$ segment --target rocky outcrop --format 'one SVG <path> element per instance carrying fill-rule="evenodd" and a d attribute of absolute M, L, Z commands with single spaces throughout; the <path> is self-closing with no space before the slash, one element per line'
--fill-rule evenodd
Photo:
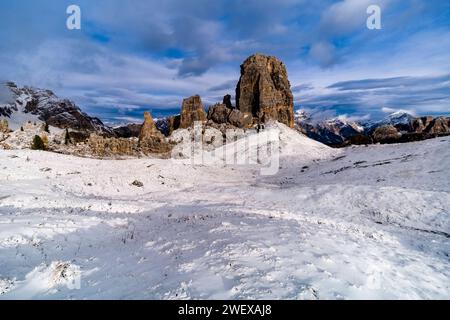
<path fill-rule="evenodd" d="M 8 121 L 6 120 L 0 120 L 0 142 L 1 142 L 7 139 L 9 131 L 10 131 L 9 128 Z"/>
<path fill-rule="evenodd" d="M 6 119 L 2 119 L 1 121 L 0 119 L 0 133 L 7 133 L 11 130 L 9 130 L 9 125 L 7 120 Z"/>
<path fill-rule="evenodd" d="M 181 122 L 181 115 L 177 115 L 168 118 L 167 127 L 167 136 L 171 135 L 173 131 L 174 131 L 180 128 Z"/>
<path fill-rule="evenodd" d="M 225 95 L 223 99 L 223 103 L 227 108 L 232 109 L 234 108 L 232 104 L 231 97 L 231 95 L 227 94 L 229 95 Z"/>
<path fill-rule="evenodd" d="M 437 118 L 432 120 L 429 124 L 424 131 L 427 133 L 434 135 L 438 135 L 450 133 L 449 128 L 448 119 L 444 117 L 439 117 Z"/>
<path fill-rule="evenodd" d="M 149 112 L 144 112 L 144 122 L 142 125 L 138 140 L 140 149 L 144 154 L 159 153 L 157 154 L 170 152 L 171 148 L 170 144 L 166 140 L 164 136 L 157 128 L 154 121 Z"/>
<path fill-rule="evenodd" d="M 219 124 L 224 124 L 228 122 L 228 119 L 230 114 L 232 110 L 229 108 L 224 104 L 215 104 L 217 105 L 210 106 L 208 110 L 207 119 Z"/>
<path fill-rule="evenodd" d="M 416 118 L 415 118 L 412 120 L 411 121 L 410 128 L 411 126 L 411 132 L 420 133 L 422 133 L 430 124 L 433 120 L 433 117 L 429 116 L 426 117 Z"/>
<path fill-rule="evenodd" d="M 264 122 L 270 119 L 276 120 L 290 127 L 294 127 L 294 101 L 285 65 L 275 57 L 257 54 L 249 57 L 245 61 L 241 66 L 241 75 L 236 90 L 236 106 L 241 112 L 252 115 L 258 121 Z"/>
<path fill-rule="evenodd" d="M 207 118 L 212 121 L 218 124 L 229 124 L 232 126 L 239 128 L 248 128 L 252 126 L 253 122 L 253 117 L 249 114 L 244 113 L 236 109 L 232 109 L 228 107 L 224 104 L 217 104 L 209 107 Z"/>
<path fill-rule="evenodd" d="M 138 139 L 112 138 L 104 137 L 97 134 L 91 134 L 91 135 L 88 141 L 89 153 L 95 156 L 103 157 L 122 156 L 124 155 L 129 156 L 134 156 L 139 154 L 138 143 Z"/>
<path fill-rule="evenodd" d="M 193 125 L 197 121 L 206 121 L 207 117 L 200 96 L 196 95 L 183 100 L 181 113 L 180 124 L 180 128 L 188 128 Z"/>
<path fill-rule="evenodd" d="M 144 112 L 144 121 L 141 127 L 141 129 L 139 135 L 139 140 L 140 142 L 145 140 L 150 139 L 161 134 L 158 129 L 157 129 L 154 121 L 150 113 L 148 112 Z"/>
<path fill-rule="evenodd" d="M 401 135 L 395 127 L 391 125 L 385 125 L 376 129 L 372 135 L 373 141 L 376 143 L 391 143 L 397 141 L 401 136 Z"/>
<path fill-rule="evenodd" d="M 166 140 L 162 133 L 157 128 L 149 112 L 144 112 L 144 123 L 138 127 L 140 127 L 139 138 L 134 137 L 128 138 L 107 137 L 96 134 L 91 134 L 87 142 L 88 152 L 93 155 L 103 157 L 126 156 L 136 156 L 154 154 L 168 154 L 171 150 L 171 145 Z"/>
<path fill-rule="evenodd" d="M 230 113 L 228 118 L 228 122 L 232 125 L 238 128 L 246 128 L 251 127 L 253 123 L 253 119 L 252 115 L 243 113 L 237 109 L 233 109 Z"/>

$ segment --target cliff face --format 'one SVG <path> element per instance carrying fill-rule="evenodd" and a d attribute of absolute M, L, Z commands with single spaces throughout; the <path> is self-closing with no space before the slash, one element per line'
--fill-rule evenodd
<path fill-rule="evenodd" d="M 250 114 L 260 122 L 264 122 L 270 119 L 276 120 L 290 127 L 294 126 L 294 101 L 285 65 L 275 57 L 273 57 L 258 54 L 248 57 L 241 66 L 241 75 L 236 90 L 236 104 L 238 109 L 243 113 Z"/>
<path fill-rule="evenodd" d="M 196 95 L 185 99 L 183 101 L 181 113 L 181 117 L 180 128 L 187 128 L 191 126 L 195 121 L 206 121 L 206 113 L 203 106 L 200 96 Z"/>

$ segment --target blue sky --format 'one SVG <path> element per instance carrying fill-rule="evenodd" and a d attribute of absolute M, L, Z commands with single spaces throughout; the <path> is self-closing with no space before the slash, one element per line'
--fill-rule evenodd
<path fill-rule="evenodd" d="M 311 1 L 301 0 L 158 0 L 95 0 L 17 0 L 0 2 L 0 79 L 16 81 L 19 85 L 29 85 L 51 89 L 60 96 L 72 99 L 84 110 L 109 122 L 141 121 L 143 110 L 150 110 L 157 116 L 178 113 L 183 97 L 200 94 L 206 106 L 220 101 L 225 94 L 234 94 L 241 63 L 248 55 L 258 52 L 279 57 L 287 66 L 297 108 L 305 108 L 319 117 L 346 116 L 352 119 L 376 119 L 396 110 L 405 110 L 418 115 L 450 114 L 450 0 L 378 0 Z M 66 30 L 66 7 L 71 4 L 80 5 L 82 13 L 82 30 Z M 367 7 L 373 3 L 382 8 L 382 30 L 366 29 Z"/>

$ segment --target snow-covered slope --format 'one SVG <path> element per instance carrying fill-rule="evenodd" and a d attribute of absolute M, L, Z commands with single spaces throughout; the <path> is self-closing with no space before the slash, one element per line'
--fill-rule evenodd
<path fill-rule="evenodd" d="M 189 159 L 172 160 L 140 159 L 122 161 L 86 159 L 51 153 L 20 150 L 0 152 L 0 299 L 36 298 L 43 299 L 133 299 L 140 298 L 163 299 L 195 298 L 232 299 L 340 299 L 344 298 L 367 299 L 411 299 L 450 298 L 450 137 L 398 145 L 379 145 L 332 150 L 282 127 L 280 170 L 274 176 L 260 176 L 258 166 L 238 166 L 192 165 Z"/>

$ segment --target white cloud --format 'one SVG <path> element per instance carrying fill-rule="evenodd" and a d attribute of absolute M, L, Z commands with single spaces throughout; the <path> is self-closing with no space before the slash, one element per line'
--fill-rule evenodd
<path fill-rule="evenodd" d="M 399 109 L 388 107 L 384 107 L 381 109 L 383 113 L 391 114 L 394 113 L 407 113 L 411 115 L 416 116 L 416 111 L 412 109 Z"/>
<path fill-rule="evenodd" d="M 323 14 L 321 20 L 321 31 L 329 35 L 344 34 L 358 29 L 363 30 L 366 28 L 366 21 L 368 16 L 366 10 L 371 5 L 379 5 L 383 10 L 390 0 L 380 0 L 376 1 L 372 0 L 345 0 L 332 4 Z"/>

